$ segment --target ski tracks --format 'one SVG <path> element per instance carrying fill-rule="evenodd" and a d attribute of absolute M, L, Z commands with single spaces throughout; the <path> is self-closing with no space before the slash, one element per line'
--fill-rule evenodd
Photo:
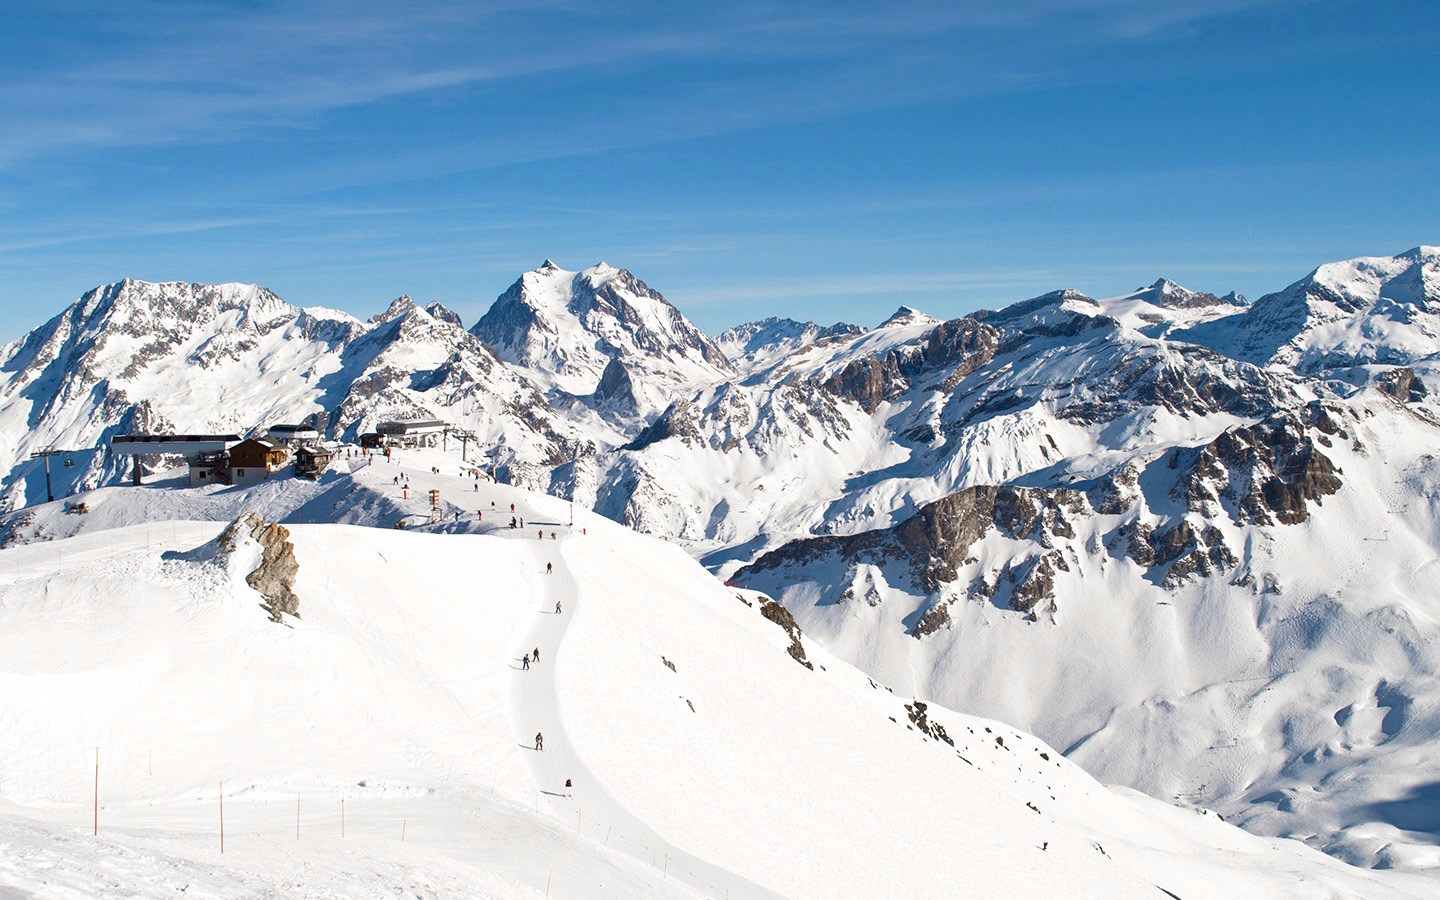
<path fill-rule="evenodd" d="M 740 876 L 675 847 L 617 801 L 593 775 L 568 738 L 560 711 L 554 671 L 570 621 L 582 612 L 579 591 L 562 553 L 563 546 L 576 538 L 572 532 L 559 541 L 532 540 L 531 549 L 543 586 L 535 620 L 511 659 L 511 714 L 513 730 L 542 802 L 550 813 L 576 827 L 585 835 L 661 869 L 667 877 L 685 884 L 702 896 L 742 900 L 749 898 L 775 900 L 780 896 Z M 541 658 L 525 670 L 520 659 L 539 647 Z M 535 750 L 536 732 L 543 734 L 543 750 Z M 573 781 L 573 790 L 566 791 L 566 779 Z M 553 564 L 553 571 L 546 575 L 546 564 Z M 557 600 L 563 611 L 554 611 Z"/>

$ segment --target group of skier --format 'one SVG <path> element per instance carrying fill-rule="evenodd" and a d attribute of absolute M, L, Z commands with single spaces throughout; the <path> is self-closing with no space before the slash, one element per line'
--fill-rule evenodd
<path fill-rule="evenodd" d="M 538 665 L 540 658 L 540 650 L 537 645 L 530 653 L 524 655 L 522 659 L 522 668 L 528 671 L 532 660 Z M 534 741 L 534 749 L 538 752 L 544 752 L 544 739 L 543 732 L 537 731 Z M 566 797 L 573 796 L 573 779 L 567 778 L 564 785 Z M 560 613 L 560 604 L 557 600 L 556 613 Z"/>

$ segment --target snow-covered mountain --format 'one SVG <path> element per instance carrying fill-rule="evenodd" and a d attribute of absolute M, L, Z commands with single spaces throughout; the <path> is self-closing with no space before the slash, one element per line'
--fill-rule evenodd
<path fill-rule="evenodd" d="M 292 307 L 264 288 L 245 285 L 154 284 L 127 280 L 92 291 L 29 336 L 0 348 L 0 499 L 13 508 L 44 497 L 43 475 L 28 454 L 49 446 L 79 450 L 80 466 L 61 474 L 66 490 L 120 479 L 130 460 L 103 452 L 108 435 L 130 431 L 243 432 L 324 412 L 334 436 L 353 439 L 385 418 L 437 416 L 476 431 L 490 451 L 489 461 L 517 472 L 571 458 L 588 445 L 568 419 L 554 411 L 539 392 L 460 326 L 458 317 L 436 303 L 423 310 L 405 296 L 366 323 L 330 309 Z"/>
<path fill-rule="evenodd" d="M 1285 290 L 1259 298 L 1244 314 L 1211 321 L 1177 336 L 1182 339 L 1209 345 L 1235 358 L 1263 364 L 1272 363 L 1307 376 L 1363 385 L 1399 366 L 1419 366 L 1433 377 L 1440 338 L 1440 248 L 1421 246 L 1393 257 L 1368 257 L 1323 265 Z"/>
<path fill-rule="evenodd" d="M 677 540 L 715 572 L 772 594 L 823 645 L 886 684 L 1033 731 L 1103 777 L 1176 802 L 1212 806 L 1259 832 L 1301 837 L 1343 859 L 1374 866 L 1430 868 L 1440 824 L 1427 817 L 1423 758 L 1440 748 L 1440 723 L 1431 712 L 1438 634 L 1427 560 L 1440 556 L 1440 411 L 1430 400 L 1440 383 L 1436 249 L 1422 247 L 1401 255 L 1332 264 L 1257 302 L 1188 290 L 1164 279 L 1124 296 L 1098 299 L 1070 289 L 944 322 L 906 306 L 873 329 L 763 319 L 709 339 L 630 273 L 603 265 L 571 273 L 550 263 L 522 276 L 468 334 L 450 310 L 401 298 L 372 320 L 290 306 L 259 287 L 121 284 L 97 290 L 29 336 L 0 349 L 0 494 L 12 508 L 44 498 L 39 463 L 25 458 L 42 446 L 91 447 L 116 429 L 247 429 L 326 411 L 335 436 L 352 438 L 381 419 L 410 414 L 439 417 L 481 434 L 481 456 L 503 480 L 560 495 L 626 525 Z M 125 462 L 96 452 L 57 476 L 62 489 L 118 481 Z M 15 543 L 68 532 L 29 509 L 0 520 L 0 539 Z M 293 511 L 307 521 L 335 521 L 343 499 L 327 495 Z M 195 517 L 219 516 L 224 503 L 211 499 Z"/>
<path fill-rule="evenodd" d="M 0 843 L 7 847 L 0 885 L 23 894 L 370 896 L 378 891 L 420 896 L 859 898 L 961 896 L 1406 898 L 1434 894 L 1434 876 L 1353 869 L 1296 842 L 1256 838 L 1206 812 L 1178 808 L 1129 791 L 1107 789 L 1042 741 L 995 721 L 956 713 L 888 689 L 820 647 L 768 596 L 726 588 L 679 549 L 582 511 L 560 539 L 540 541 L 475 514 L 512 506 L 530 521 L 560 520 L 567 510 L 555 499 L 488 482 L 473 492 L 448 454 L 426 450 L 323 479 L 354 513 L 396 500 L 392 472 L 450 496 L 461 521 L 395 532 L 384 513 L 349 525 L 268 526 L 263 521 L 146 523 L 148 489 L 102 488 L 91 497 L 117 528 L 0 552 Z M 263 607 L 276 578 L 288 578 L 299 606 L 276 623 Z M 250 489 L 174 488 L 182 496 L 312 490 L 290 478 Z"/>
<path fill-rule="evenodd" d="M 799 322 L 790 318 L 770 317 L 725 329 L 716 339 L 716 343 L 732 362 L 752 368 L 757 368 L 776 361 L 802 346 L 836 337 L 858 335 L 863 329 L 854 325 L 839 323 L 826 327 L 812 322 Z"/>
<path fill-rule="evenodd" d="M 697 385 L 725 381 L 735 370 L 721 349 L 660 295 L 626 271 L 602 263 L 578 272 L 565 271 L 548 259 L 540 268 L 526 273 L 499 297 L 471 331 L 558 402 L 565 398 L 580 398 L 615 421 L 642 421 L 667 406 L 674 395 L 687 393 Z"/>

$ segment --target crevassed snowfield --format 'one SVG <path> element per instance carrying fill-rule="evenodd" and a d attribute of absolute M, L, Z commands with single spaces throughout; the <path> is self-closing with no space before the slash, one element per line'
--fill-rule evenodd
<path fill-rule="evenodd" d="M 392 479 L 404 469 L 415 493 L 443 484 L 454 534 L 334 524 L 294 526 L 301 618 L 273 624 L 238 568 L 213 552 L 218 522 L 144 522 L 149 489 L 104 488 L 112 527 L 0 552 L 0 885 L 22 896 L 330 896 L 791 897 L 974 896 L 1393 897 L 1434 895 L 1436 882 L 1422 875 L 1355 869 L 1295 842 L 1255 837 L 1208 815 L 1102 786 L 1039 740 L 998 723 L 929 706 L 925 732 L 906 709 L 910 702 L 800 637 L 808 669 L 788 653 L 793 637 L 763 614 L 761 595 L 727 589 L 678 548 L 578 510 L 571 530 L 567 503 L 506 487 L 429 471 L 437 456 L 419 454 L 322 483 L 380 525 L 407 507 Z M 100 837 L 90 836 L 96 748 L 100 758 Z M 287 479 L 270 490 L 297 490 L 297 509 L 317 490 Z M 542 661 L 523 672 L 517 658 L 538 645 Z M 225 854 L 219 854 L 220 782 L 224 782 Z M 508 529 L 509 503 L 527 519 L 525 531 Z M 545 730 L 546 750 L 533 750 L 534 731 Z"/>

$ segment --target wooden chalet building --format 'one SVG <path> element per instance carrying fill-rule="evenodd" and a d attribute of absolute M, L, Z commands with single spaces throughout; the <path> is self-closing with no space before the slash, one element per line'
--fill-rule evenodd
<path fill-rule="evenodd" d="M 324 472 L 334 457 L 334 452 L 325 446 L 316 444 L 307 444 L 299 447 L 295 454 L 295 467 L 297 476 L 316 479 Z"/>
<path fill-rule="evenodd" d="M 192 485 L 214 483 L 237 485 L 253 484 L 268 479 L 271 474 L 281 468 L 288 462 L 289 452 L 287 448 L 273 440 L 266 438 L 253 438 L 238 443 L 223 452 L 203 454 L 191 463 L 190 480 Z"/>

